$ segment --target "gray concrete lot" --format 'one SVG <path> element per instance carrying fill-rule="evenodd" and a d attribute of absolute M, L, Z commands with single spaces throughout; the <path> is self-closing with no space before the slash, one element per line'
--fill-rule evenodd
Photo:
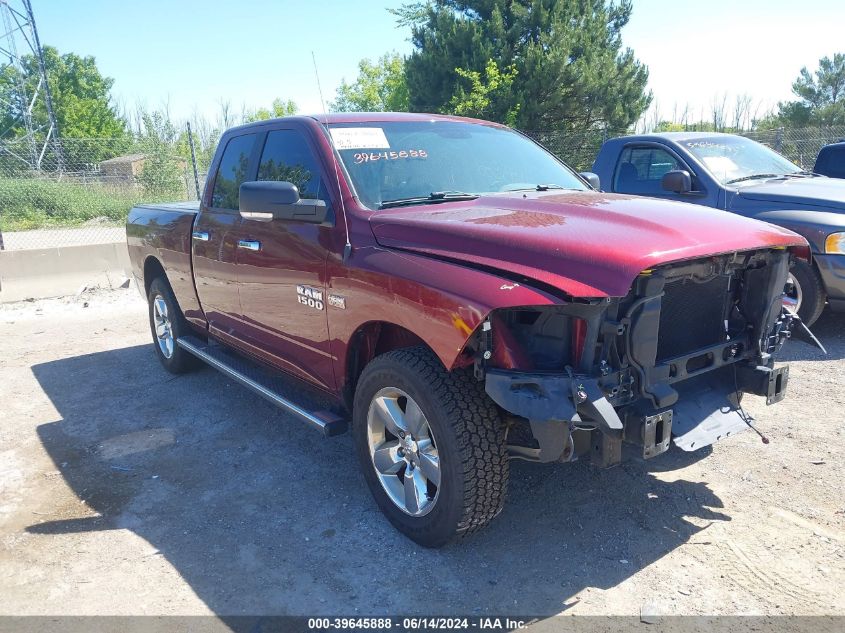
<path fill-rule="evenodd" d="M 544 466 L 513 462 L 509 500 L 503 514 L 477 537 L 439 551 L 423 550 L 398 534 L 379 513 L 360 476 L 348 436 L 327 440 L 210 369 L 175 378 L 159 367 L 149 340 L 145 306 L 133 289 L 58 300 L 0 306 L 0 403 L 0 614 L 359 614 L 502 613 L 546 616 L 559 613 L 638 615 L 643 608 L 663 614 L 845 614 L 845 500 L 843 496 L 845 429 L 845 317 L 826 314 L 814 329 L 831 353 L 824 358 L 804 341 L 791 342 L 786 357 L 793 364 L 787 401 L 769 408 L 757 397 L 746 402 L 770 444 L 748 431 L 695 454 L 672 452 L 645 463 L 634 455 L 620 467 L 598 472 L 586 463 Z"/>

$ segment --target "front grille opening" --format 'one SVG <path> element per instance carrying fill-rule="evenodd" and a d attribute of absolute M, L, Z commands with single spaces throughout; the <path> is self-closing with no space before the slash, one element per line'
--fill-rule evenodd
<path fill-rule="evenodd" d="M 679 356 L 721 342 L 725 339 L 724 322 L 727 303 L 729 299 L 730 277 L 726 275 L 720 275 L 706 282 L 698 283 L 687 279 L 666 282 L 662 300 L 659 331 L 657 361 Z"/>

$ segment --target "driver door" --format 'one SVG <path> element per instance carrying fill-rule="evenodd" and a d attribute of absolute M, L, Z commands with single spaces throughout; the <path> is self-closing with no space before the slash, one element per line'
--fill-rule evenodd
<path fill-rule="evenodd" d="M 324 388 L 333 389 L 335 385 L 333 361 L 330 351 L 326 304 L 326 268 L 333 227 L 331 206 L 322 167 L 308 137 L 297 128 L 269 130 L 264 138 L 258 165 L 257 180 L 290 181 L 298 187 L 301 198 L 323 199 L 329 207 L 327 221 L 322 224 L 312 224 L 295 220 L 276 219 L 269 221 L 242 219 L 241 238 L 237 251 L 238 285 L 241 304 L 243 334 L 255 353 L 285 370 Z"/>

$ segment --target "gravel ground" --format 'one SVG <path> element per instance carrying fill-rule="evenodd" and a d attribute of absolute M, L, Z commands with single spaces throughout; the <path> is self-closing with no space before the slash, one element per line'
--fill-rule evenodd
<path fill-rule="evenodd" d="M 671 452 L 646 463 L 635 456 L 616 468 L 599 472 L 585 463 L 540 466 L 514 461 L 508 502 L 502 516 L 475 538 L 436 552 L 419 548 L 393 530 L 377 510 L 359 474 L 348 435 L 326 440 L 209 368 L 177 378 L 160 369 L 150 344 L 144 305 L 134 289 L 0 307 L 0 403 L 0 614 L 366 614 L 497 613 L 547 615 L 562 613 L 639 615 L 642 609 L 660 614 L 845 614 L 845 502 L 842 485 L 845 444 L 845 317 L 826 314 L 813 330 L 829 348 L 826 358 L 802 340 L 789 343 L 785 356 L 792 364 L 787 400 L 769 408 L 757 397 L 746 400 L 769 444 L 748 431 L 697 453 Z"/>

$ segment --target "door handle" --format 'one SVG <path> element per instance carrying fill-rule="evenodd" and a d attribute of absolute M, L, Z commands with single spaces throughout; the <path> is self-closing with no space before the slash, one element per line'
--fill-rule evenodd
<path fill-rule="evenodd" d="M 261 244 L 259 241 L 247 240 L 238 240 L 238 247 L 244 249 L 254 251 L 259 251 L 261 248 Z"/>
<path fill-rule="evenodd" d="M 196 240 L 203 241 L 209 241 L 209 233 L 201 231 L 192 231 L 192 238 Z"/>

